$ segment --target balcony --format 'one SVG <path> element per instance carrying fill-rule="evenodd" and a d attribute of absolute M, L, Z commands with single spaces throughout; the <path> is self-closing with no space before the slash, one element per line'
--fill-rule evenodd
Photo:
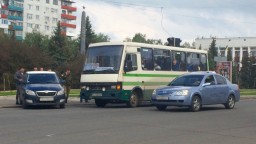
<path fill-rule="evenodd" d="M 22 31 L 23 30 L 23 26 L 19 26 L 15 25 L 13 27 L 14 30 L 18 30 Z"/>
<path fill-rule="evenodd" d="M 65 14 L 61 14 L 61 18 L 71 20 L 76 20 L 76 16 Z"/>
<path fill-rule="evenodd" d="M 75 7 L 64 5 L 62 5 L 61 8 L 64 9 L 68 10 L 69 11 L 77 11 L 77 8 Z"/>
<path fill-rule="evenodd" d="M 1 14 L 1 18 L 7 19 L 5 18 L 9 17 L 5 14 Z"/>
<path fill-rule="evenodd" d="M 14 16 L 10 15 L 9 14 L 8 19 L 13 20 L 18 20 L 23 21 L 23 17 L 19 16 Z"/>
<path fill-rule="evenodd" d="M 6 5 L 2 5 L 1 8 L 3 9 L 7 9 L 9 7 Z"/>
<path fill-rule="evenodd" d="M 21 7 L 16 6 L 12 5 L 9 5 L 8 8 L 10 11 L 23 11 L 23 8 Z"/>
<path fill-rule="evenodd" d="M 61 26 L 63 27 L 76 28 L 76 25 L 74 24 L 70 24 L 65 22 L 61 22 Z"/>

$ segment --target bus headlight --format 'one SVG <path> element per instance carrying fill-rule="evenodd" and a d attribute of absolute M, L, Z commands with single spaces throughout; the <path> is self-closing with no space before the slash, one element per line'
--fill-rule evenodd
<path fill-rule="evenodd" d="M 152 95 L 156 95 L 156 91 L 155 89 L 152 93 Z"/>
<path fill-rule="evenodd" d="M 87 86 L 86 89 L 87 91 L 90 90 L 89 86 Z"/>
<path fill-rule="evenodd" d="M 102 91 L 106 91 L 106 88 L 104 87 L 102 87 Z"/>

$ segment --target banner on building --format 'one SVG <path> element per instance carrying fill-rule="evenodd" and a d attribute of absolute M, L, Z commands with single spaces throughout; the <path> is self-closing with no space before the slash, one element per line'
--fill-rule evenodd
<path fill-rule="evenodd" d="M 226 61 L 222 62 L 216 62 L 216 72 L 230 80 L 232 83 L 232 61 Z"/>

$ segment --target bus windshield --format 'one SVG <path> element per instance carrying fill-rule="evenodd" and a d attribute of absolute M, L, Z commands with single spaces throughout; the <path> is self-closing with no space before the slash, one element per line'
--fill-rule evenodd
<path fill-rule="evenodd" d="M 86 74 L 104 74 L 108 73 L 112 74 L 114 73 L 118 73 L 119 69 L 120 69 L 121 59 L 123 48 L 124 47 L 120 45 L 116 45 L 114 46 L 108 46 L 90 47 L 88 48 L 86 61 L 83 69 L 83 73 Z"/>

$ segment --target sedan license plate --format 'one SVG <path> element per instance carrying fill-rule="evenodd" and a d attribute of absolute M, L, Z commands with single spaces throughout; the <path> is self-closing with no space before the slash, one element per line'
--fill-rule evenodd
<path fill-rule="evenodd" d="M 53 101 L 55 99 L 52 97 L 40 97 L 40 101 Z"/>
<path fill-rule="evenodd" d="M 159 96 L 155 98 L 158 100 L 168 100 L 168 97 L 164 96 Z"/>
<path fill-rule="evenodd" d="M 92 93 L 92 96 L 102 96 L 102 93 Z"/>

